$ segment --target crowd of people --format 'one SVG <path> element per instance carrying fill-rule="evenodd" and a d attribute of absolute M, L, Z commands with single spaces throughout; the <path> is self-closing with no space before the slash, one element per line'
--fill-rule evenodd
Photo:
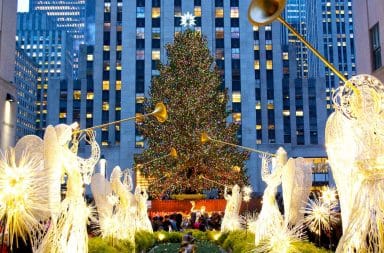
<path fill-rule="evenodd" d="M 186 229 L 197 229 L 201 231 L 212 230 L 220 230 L 221 224 L 222 219 L 224 214 L 223 213 L 213 212 L 210 216 L 208 213 L 192 212 L 187 216 L 180 213 L 174 213 L 169 215 L 159 216 L 161 215 L 156 215 L 151 218 L 152 226 L 154 231 L 162 231 L 160 230 L 169 231 L 182 231 Z"/>

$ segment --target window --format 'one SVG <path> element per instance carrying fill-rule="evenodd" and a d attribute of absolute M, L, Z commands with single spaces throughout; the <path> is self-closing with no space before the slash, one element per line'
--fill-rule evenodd
<path fill-rule="evenodd" d="M 233 18 L 239 18 L 239 8 L 237 7 L 231 7 L 230 12 L 230 17 Z"/>
<path fill-rule="evenodd" d="M 371 43 L 372 57 L 372 65 L 374 71 L 382 66 L 381 55 L 380 37 L 379 34 L 379 25 L 377 22 L 370 30 Z"/>
<path fill-rule="evenodd" d="M 223 18 L 224 16 L 224 11 L 222 7 L 216 7 L 215 12 L 215 18 Z"/>
<path fill-rule="evenodd" d="M 160 51 L 158 50 L 153 50 L 152 53 L 152 60 L 160 60 Z"/>
<path fill-rule="evenodd" d="M 216 27 L 216 39 L 223 39 L 224 37 L 224 28 L 222 27 Z"/>
<path fill-rule="evenodd" d="M 160 16 L 160 8 L 152 8 L 152 18 L 159 18 Z"/>
<path fill-rule="evenodd" d="M 144 39 L 145 31 L 143 27 L 140 27 L 136 28 L 136 39 Z"/>

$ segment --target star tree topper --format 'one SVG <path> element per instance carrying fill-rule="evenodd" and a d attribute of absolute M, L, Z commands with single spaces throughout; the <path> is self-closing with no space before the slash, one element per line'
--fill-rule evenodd
<path fill-rule="evenodd" d="M 195 16 L 193 15 L 189 12 L 186 13 L 181 16 L 181 26 L 186 27 L 192 27 L 196 25 L 195 20 Z"/>

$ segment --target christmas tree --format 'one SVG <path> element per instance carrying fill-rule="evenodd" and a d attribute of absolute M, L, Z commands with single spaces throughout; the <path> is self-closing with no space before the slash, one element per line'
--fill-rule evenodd
<path fill-rule="evenodd" d="M 146 139 L 147 147 L 142 154 L 136 157 L 136 164 L 144 163 L 140 171 L 144 175 L 152 180 L 148 190 L 153 197 L 160 197 L 165 193 L 179 193 L 200 192 L 205 189 L 218 188 L 222 185 L 243 185 L 247 182 L 246 172 L 242 169 L 249 154 L 233 147 L 210 142 L 203 145 L 200 140 L 201 132 L 207 132 L 210 137 L 232 143 L 237 143 L 236 134 L 240 125 L 226 122 L 228 97 L 226 90 L 221 89 L 221 79 L 219 71 L 215 67 L 214 60 L 209 51 L 206 39 L 199 33 L 189 29 L 176 35 L 173 43 L 166 46 L 168 58 L 168 63 L 159 65 L 160 76 L 153 78 L 149 96 L 144 105 L 144 110 L 149 113 L 157 102 L 164 102 L 168 111 L 168 120 L 161 124 L 150 118 L 138 127 L 140 131 Z M 170 152 L 171 148 L 177 149 L 177 159 L 165 155 Z"/>

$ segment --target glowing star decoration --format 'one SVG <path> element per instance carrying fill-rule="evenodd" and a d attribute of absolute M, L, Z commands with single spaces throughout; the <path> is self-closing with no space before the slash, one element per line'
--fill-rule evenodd
<path fill-rule="evenodd" d="M 263 199 L 263 204 L 260 213 L 256 222 L 254 233 L 255 235 L 255 245 L 257 245 L 265 238 L 272 233 L 272 229 L 277 226 L 282 227 L 283 219 L 278 207 L 275 197 L 277 192 L 277 188 L 281 183 L 281 176 L 283 168 L 287 161 L 287 154 L 285 150 L 281 147 L 277 150 L 276 157 L 276 162 L 275 167 L 271 168 L 272 166 L 272 160 L 269 156 L 265 155 L 262 156 L 262 166 L 261 170 L 262 176 L 263 181 L 266 182 L 267 186 L 264 192 Z"/>
<path fill-rule="evenodd" d="M 227 201 L 224 215 L 221 226 L 221 232 L 227 232 L 236 230 L 241 228 L 240 218 L 239 214 L 241 205 L 242 197 L 241 191 L 239 186 L 235 184 L 232 188 L 232 193 L 230 196 L 227 192 L 227 187 L 225 187 L 224 192 L 224 197 Z"/>
<path fill-rule="evenodd" d="M 185 14 L 181 16 L 181 26 L 186 27 L 194 27 L 196 25 L 195 20 L 195 16 L 188 12 L 186 13 Z"/>
<path fill-rule="evenodd" d="M 337 200 L 336 195 L 337 197 L 336 189 L 328 187 L 326 187 L 321 193 L 321 197 L 322 201 L 328 204 L 335 203 L 336 205 Z"/>
<path fill-rule="evenodd" d="M 315 233 L 320 237 L 323 230 L 330 230 L 332 224 L 336 224 L 338 222 L 337 211 L 336 213 L 337 204 L 334 202 L 330 202 L 328 203 L 324 202 L 320 199 L 309 199 L 308 205 L 301 211 L 305 214 L 304 223 L 311 231 Z"/>
<path fill-rule="evenodd" d="M 5 230 L 8 237 L 7 240 L 11 249 L 14 247 L 15 241 L 17 246 L 17 237 L 21 238 L 26 243 L 31 239 L 33 239 L 34 231 L 38 231 L 42 228 L 40 222 L 49 217 L 47 198 L 46 183 L 48 179 L 47 175 L 42 168 L 39 160 L 31 156 L 31 153 L 25 152 L 17 159 L 15 153 L 15 149 L 9 148 L 0 158 L 0 219 L 5 222 Z"/>
<path fill-rule="evenodd" d="M 260 243 L 258 247 L 253 252 L 261 253 L 262 252 L 277 253 L 300 252 L 298 248 L 295 247 L 295 243 L 299 242 L 306 239 L 305 233 L 303 232 L 304 226 L 301 224 L 299 224 L 290 228 L 282 224 L 281 226 L 276 226 L 271 229 L 271 234 L 267 235 Z"/>
<path fill-rule="evenodd" d="M 338 244 L 337 252 L 381 252 L 384 247 L 384 235 L 383 231 L 384 223 L 384 201 L 382 197 L 384 185 L 384 85 L 375 77 L 368 75 L 358 75 L 347 81 L 345 85 L 338 88 L 334 94 L 333 99 L 336 111 L 330 115 L 327 121 L 325 135 L 325 142 L 329 161 L 336 184 L 340 201 L 343 229 L 343 235 Z"/>

